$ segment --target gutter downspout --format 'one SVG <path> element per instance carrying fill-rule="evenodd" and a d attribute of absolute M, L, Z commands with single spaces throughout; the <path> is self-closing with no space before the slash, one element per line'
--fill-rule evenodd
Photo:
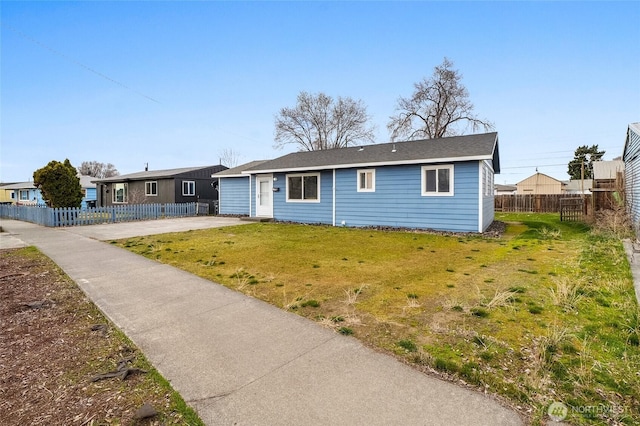
<path fill-rule="evenodd" d="M 252 195 L 253 197 L 252 190 L 252 186 L 251 182 L 252 180 L 252 176 L 253 175 L 249 174 L 249 217 L 252 217 Z"/>
<path fill-rule="evenodd" d="M 332 224 L 335 228 L 336 224 L 336 170 L 334 167 L 333 172 L 333 178 L 332 199 L 333 197 L 332 204 Z"/>
<path fill-rule="evenodd" d="M 479 193 L 478 216 L 478 232 L 482 234 L 483 216 L 483 172 L 482 174 L 483 168 L 483 161 L 479 161 L 479 171 L 478 175 L 479 181 L 478 189 Z"/>

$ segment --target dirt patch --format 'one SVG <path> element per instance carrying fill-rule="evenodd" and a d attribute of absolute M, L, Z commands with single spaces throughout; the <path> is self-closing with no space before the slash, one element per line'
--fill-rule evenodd
<path fill-rule="evenodd" d="M 3 425 L 133 425 L 188 424 L 192 423 L 175 410 L 175 394 L 171 389 L 159 383 L 158 376 L 139 351 L 117 330 L 111 325 L 68 277 L 47 258 L 32 248 L 12 250 L 0 250 L 0 358 L 0 417 Z M 132 374 L 120 375 L 92 381 L 95 377 L 123 369 L 125 364 Z M 142 419 L 138 410 L 146 404 L 156 409 L 153 417 Z"/>

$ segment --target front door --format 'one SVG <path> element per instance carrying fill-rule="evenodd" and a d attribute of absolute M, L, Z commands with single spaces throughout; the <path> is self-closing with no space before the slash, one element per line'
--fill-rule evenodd
<path fill-rule="evenodd" d="M 267 177 L 257 177 L 256 182 L 256 216 L 261 217 L 273 217 L 273 202 L 272 198 L 273 194 L 272 187 L 272 180 L 271 175 Z"/>

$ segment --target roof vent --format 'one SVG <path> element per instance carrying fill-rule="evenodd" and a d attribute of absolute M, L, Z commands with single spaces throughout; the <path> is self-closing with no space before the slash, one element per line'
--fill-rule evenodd
<path fill-rule="evenodd" d="M 396 147 L 394 143 L 393 146 L 393 147 L 391 152 L 394 153 L 396 152 Z"/>
<path fill-rule="evenodd" d="M 364 147 L 360 147 L 358 150 L 358 152 L 360 152 L 364 151 Z"/>

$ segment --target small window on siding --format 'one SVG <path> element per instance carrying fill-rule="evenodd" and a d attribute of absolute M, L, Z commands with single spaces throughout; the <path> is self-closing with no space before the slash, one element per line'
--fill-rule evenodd
<path fill-rule="evenodd" d="M 195 181 L 183 181 L 182 184 L 182 195 L 185 196 L 195 196 Z"/>
<path fill-rule="evenodd" d="M 156 196 L 158 195 L 157 190 L 157 182 L 155 181 L 148 181 L 146 182 L 145 183 L 145 195 L 148 196 Z"/>
<path fill-rule="evenodd" d="M 439 165 L 437 166 L 422 166 L 422 196 L 454 196 L 454 165 Z"/>
<path fill-rule="evenodd" d="M 492 171 L 490 167 L 485 163 L 483 167 L 484 187 L 484 195 L 488 197 L 492 195 L 493 194 L 494 180 L 494 176 Z"/>
<path fill-rule="evenodd" d="M 363 170 L 357 170 L 357 192 L 375 192 L 375 169 L 367 169 Z"/>
<path fill-rule="evenodd" d="M 319 202 L 320 186 L 320 173 L 315 173 L 313 174 L 287 175 L 286 187 L 287 193 L 287 201 L 298 202 Z"/>

